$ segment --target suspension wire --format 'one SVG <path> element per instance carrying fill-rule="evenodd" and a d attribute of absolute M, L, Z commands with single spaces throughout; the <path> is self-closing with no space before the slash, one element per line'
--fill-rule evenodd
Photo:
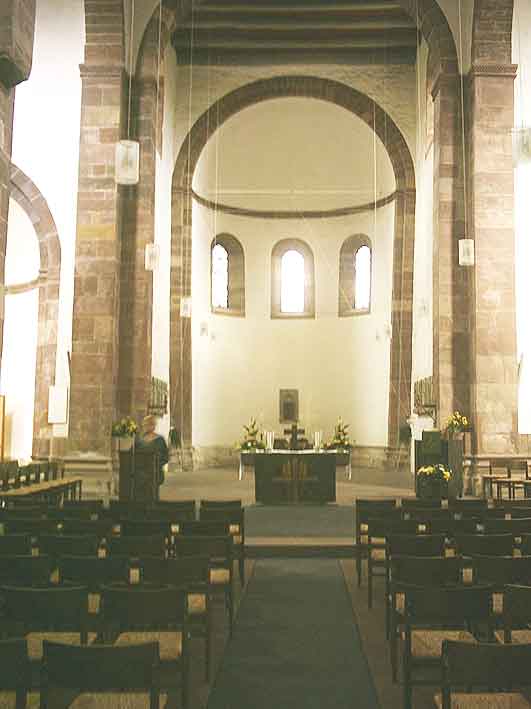
<path fill-rule="evenodd" d="M 160 0 L 159 7 L 158 43 L 157 75 L 156 86 L 156 109 L 155 132 L 155 152 L 157 149 L 159 138 L 159 123 L 160 83 L 161 72 L 162 50 L 162 19 L 163 15 L 162 6 L 162 0 Z M 160 148 L 162 154 L 162 129 L 161 127 L 160 136 L 161 143 Z"/>
<path fill-rule="evenodd" d="M 135 0 L 131 0 L 131 12 L 129 58 L 129 79 L 128 102 L 127 132 L 128 140 L 130 137 L 131 109 L 132 101 L 132 87 L 133 65 L 133 36 L 134 26 L 135 4 Z"/>
<path fill-rule="evenodd" d="M 458 0 L 459 41 L 459 48 L 460 54 L 459 61 L 460 65 L 461 109 L 462 148 L 463 176 L 464 221 L 464 238 L 468 238 L 468 225 L 467 184 L 467 163 L 466 148 L 465 125 L 464 102 L 464 78 L 462 22 L 462 0 Z"/>

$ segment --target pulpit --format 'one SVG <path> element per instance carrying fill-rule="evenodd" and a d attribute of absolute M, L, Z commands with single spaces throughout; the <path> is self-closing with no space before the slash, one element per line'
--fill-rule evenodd
<path fill-rule="evenodd" d="M 158 455 L 153 451 L 133 447 L 128 451 L 120 451 L 119 458 L 119 500 L 126 502 L 132 501 L 136 502 L 151 503 L 158 500 L 159 493 L 158 476 L 159 464 Z"/>

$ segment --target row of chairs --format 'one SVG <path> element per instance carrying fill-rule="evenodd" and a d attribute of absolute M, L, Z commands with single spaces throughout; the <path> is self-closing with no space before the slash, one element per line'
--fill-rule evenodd
<path fill-rule="evenodd" d="M 5 638 L 24 639 L 27 648 L 26 655 L 29 672 L 28 683 L 31 688 L 39 688 L 43 674 L 45 691 L 48 684 L 46 674 L 49 669 L 44 658 L 44 641 L 62 642 L 74 656 L 82 647 L 102 645 L 109 648 L 108 656 L 111 661 L 111 648 L 120 648 L 148 641 L 156 643 L 157 654 L 161 666 L 153 686 L 169 691 L 181 688 L 183 705 L 187 707 L 188 699 L 189 643 L 191 635 L 183 590 L 172 586 L 122 586 L 117 584 L 102 588 L 99 633 L 92 632 L 89 622 L 89 589 L 85 586 L 60 586 L 41 588 L 2 586 L 0 591 L 3 607 L 2 630 Z M 80 682 L 70 686 L 79 690 L 84 684 Z"/>
<path fill-rule="evenodd" d="M 58 461 L 45 461 L 38 463 L 36 462 L 20 466 L 16 460 L 0 462 L 0 491 L 5 492 L 11 489 L 17 489 L 23 486 L 27 486 L 59 479 L 64 478 L 64 468 L 60 465 Z"/>

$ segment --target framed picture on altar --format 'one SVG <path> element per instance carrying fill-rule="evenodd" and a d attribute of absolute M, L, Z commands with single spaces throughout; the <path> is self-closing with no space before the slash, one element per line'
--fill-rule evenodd
<path fill-rule="evenodd" d="M 299 394 L 298 390 L 286 389 L 281 389 L 279 393 L 279 423 L 296 423 L 299 419 Z"/>

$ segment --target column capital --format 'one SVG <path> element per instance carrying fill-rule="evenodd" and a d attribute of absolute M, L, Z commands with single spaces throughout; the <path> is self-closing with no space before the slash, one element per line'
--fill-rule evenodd
<path fill-rule="evenodd" d="M 469 81 L 471 81 L 479 77 L 494 77 L 498 78 L 502 77 L 514 80 L 517 74 L 518 65 L 514 64 L 509 64 L 505 65 L 501 64 L 482 64 L 476 63 L 472 65 L 467 77 Z"/>
<path fill-rule="evenodd" d="M 96 80 L 101 79 L 110 79 L 121 80 L 126 74 L 124 67 L 108 65 L 103 65 L 79 64 L 81 80 L 92 79 Z"/>

